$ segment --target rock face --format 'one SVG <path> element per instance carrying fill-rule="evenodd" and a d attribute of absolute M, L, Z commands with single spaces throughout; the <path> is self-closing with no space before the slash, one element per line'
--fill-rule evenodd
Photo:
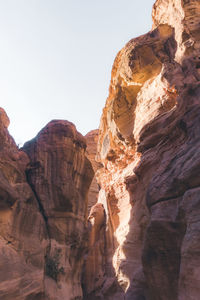
<path fill-rule="evenodd" d="M 83 260 L 86 242 L 87 195 L 90 183 L 93 177 L 93 171 L 90 163 L 85 155 L 86 144 L 84 139 L 76 130 L 72 123 L 65 121 L 52 121 L 41 131 L 35 139 L 25 144 L 22 150 L 18 149 L 7 131 L 8 119 L 5 112 L 0 110 L 0 136 L 1 140 L 0 159 L 0 174 L 1 178 L 0 191 L 0 258 L 0 276 L 1 280 L 0 287 L 0 299 L 9 300 L 13 299 L 20 300 L 61 300 L 82 299 L 81 277 Z"/>
<path fill-rule="evenodd" d="M 102 164 L 101 163 L 96 161 L 97 148 L 98 138 L 98 130 L 93 130 L 89 132 L 85 137 L 87 145 L 86 154 L 87 157 L 91 163 L 95 174 L 92 181 L 89 191 L 88 196 L 88 216 L 92 207 L 92 206 L 96 204 L 98 199 L 99 187 L 97 181 L 97 172 L 102 166 Z"/>
<path fill-rule="evenodd" d="M 200 0 L 157 0 L 153 8 L 153 27 L 149 33 L 132 40 L 118 53 L 113 66 L 109 94 L 101 120 L 99 132 L 93 131 L 86 136 L 88 146 L 87 153 L 85 140 L 76 130 L 74 125 L 67 121 L 51 121 L 35 138 L 24 145 L 23 149 L 19 150 L 7 130 L 9 120 L 4 110 L 0 109 L 0 261 L 0 299 L 7 300 L 104 300 L 198 300 L 200 292 L 200 111 Z M 96 144 L 98 134 L 98 162 L 95 162 Z M 95 177 L 89 189 L 95 171 Z"/>
<path fill-rule="evenodd" d="M 84 253 L 86 230 L 87 193 L 93 176 L 93 171 L 89 162 L 85 155 L 86 144 L 84 138 L 76 131 L 75 127 L 72 123 L 65 121 L 55 121 L 50 122 L 38 135 L 37 138 L 25 144 L 23 149 L 28 155 L 30 159 L 30 163 L 26 170 L 28 181 L 38 201 L 42 215 L 45 221 L 48 237 L 48 245 L 45 260 L 45 279 L 44 281 L 45 289 L 48 299 L 76 299 L 82 295 L 81 282 L 82 254 Z"/>
<path fill-rule="evenodd" d="M 96 237 L 104 246 L 105 261 L 97 257 L 99 262 L 94 266 L 94 256 L 87 258 L 93 266 L 93 277 L 99 273 L 99 284 L 86 283 L 86 299 L 127 299 L 174 300 L 199 299 L 200 283 L 199 268 L 200 264 L 199 241 L 200 221 L 199 217 L 200 201 L 200 162 L 199 158 L 200 140 L 200 25 L 200 1 L 157 0 L 153 8 L 153 28 L 149 33 L 132 40 L 118 53 L 113 66 L 109 95 L 102 115 L 99 133 L 98 154 L 99 160 L 104 166 L 98 173 L 98 182 L 101 188 L 99 195 L 98 203 L 103 205 L 106 215 L 106 225 L 103 239 L 97 231 Z"/>
<path fill-rule="evenodd" d="M 1 108 L 0 113 L 0 137 L 1 141 L 0 154 L 0 241 L 0 299 L 10 300 L 15 299 L 19 300 L 24 299 L 43 299 L 43 274 L 47 232 L 45 226 L 44 221 L 39 211 L 37 202 L 31 189 L 26 180 L 25 169 L 29 160 L 27 156 L 23 151 L 19 151 L 13 140 L 8 133 L 7 128 L 9 120 L 5 112 Z"/>

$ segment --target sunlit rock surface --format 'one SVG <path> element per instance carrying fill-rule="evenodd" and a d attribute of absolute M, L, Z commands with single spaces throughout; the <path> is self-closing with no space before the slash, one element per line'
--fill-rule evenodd
<path fill-rule="evenodd" d="M 102 164 L 101 163 L 96 161 L 97 148 L 98 138 L 98 130 L 93 130 L 89 132 L 85 137 L 87 145 L 86 154 L 87 158 L 89 159 L 91 163 L 95 174 L 91 183 L 88 195 L 88 216 L 92 207 L 92 206 L 96 204 L 98 199 L 99 187 L 97 181 L 97 177 L 96 179 L 98 168 L 99 170 L 102 166 Z"/>
<path fill-rule="evenodd" d="M 36 138 L 25 144 L 23 151 L 18 149 L 7 131 L 8 119 L 1 109 L 0 120 L 0 136 L 1 140 L 0 159 L 0 174 L 1 178 L 0 191 L 0 270 L 0 299 L 11 300 L 47 300 L 63 300 L 82 299 L 81 279 L 83 259 L 87 237 L 86 219 L 87 215 L 87 194 L 93 175 L 92 167 L 85 155 L 86 144 L 84 138 L 77 132 L 75 127 L 72 123 L 65 121 L 52 121 L 40 132 Z"/>
<path fill-rule="evenodd" d="M 104 245 L 105 266 L 100 258 L 92 273 L 98 274 L 100 269 L 105 271 L 101 276 L 101 287 L 88 289 L 87 299 L 118 299 L 137 300 L 141 299 L 160 300 L 195 300 L 200 296 L 200 281 L 199 268 L 200 264 L 199 241 L 200 178 L 199 174 L 200 166 L 199 152 L 200 144 L 200 55 L 199 49 L 200 29 L 200 1 L 161 0 L 156 2 L 153 8 L 153 28 L 149 33 L 132 40 L 118 53 L 113 66 L 109 95 L 103 113 L 99 130 L 98 159 L 105 166 L 98 171 L 98 182 L 101 188 L 98 203 L 103 205 L 106 215 L 106 227 L 104 240 L 98 235 Z"/>
<path fill-rule="evenodd" d="M 0 109 L 0 298 L 4 300 L 114 300 L 198 300 L 200 292 L 200 147 L 200 2 L 193 0 L 157 0 L 153 8 L 153 26 L 150 32 L 132 40 L 118 53 L 113 66 L 109 94 L 102 116 L 99 131 L 92 131 L 86 137 L 88 147 L 86 151 L 86 141 L 76 130 L 74 125 L 67 121 L 52 121 L 32 140 L 19 150 L 8 132 L 9 119 L 3 109 Z M 98 137 L 98 150 L 96 156 L 96 145 Z"/>

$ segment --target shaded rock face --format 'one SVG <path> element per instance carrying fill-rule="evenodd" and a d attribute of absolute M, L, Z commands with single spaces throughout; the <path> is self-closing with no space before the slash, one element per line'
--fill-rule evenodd
<path fill-rule="evenodd" d="M 103 204 L 97 203 L 99 191 L 99 186 L 97 182 L 98 172 L 102 168 L 102 164 L 96 161 L 97 148 L 98 136 L 98 130 L 92 130 L 85 136 L 87 144 L 86 156 L 92 164 L 93 169 L 95 173 L 94 177 L 91 184 L 88 195 L 88 231 L 88 241 L 86 254 L 84 258 L 84 263 L 82 271 L 82 277 L 83 299 L 92 299 L 97 296 L 101 297 L 102 291 L 101 293 L 102 284 L 105 280 L 104 275 L 105 275 L 106 261 L 107 256 L 106 253 L 106 241 L 105 237 L 106 231 L 106 226 L 105 209 Z"/>
<path fill-rule="evenodd" d="M 26 154 L 18 149 L 7 131 L 9 120 L 5 112 L 1 108 L 0 113 L 0 137 L 1 141 L 0 154 L 0 241 L 0 299 L 7 299 L 5 300 L 15 299 L 19 300 L 24 299 L 43 299 L 44 295 L 43 281 L 44 273 L 44 262 L 47 234 L 44 221 L 39 211 L 37 201 L 29 185 L 26 180 L 25 170 L 29 160 Z"/>
<path fill-rule="evenodd" d="M 30 159 L 30 163 L 26 171 L 28 181 L 34 192 L 39 204 L 41 212 L 45 220 L 48 236 L 48 245 L 45 260 L 45 289 L 49 299 L 74 299 L 82 296 L 82 292 L 80 283 L 81 279 L 81 271 L 83 259 L 82 254 L 84 253 L 86 232 L 87 193 L 93 176 L 93 171 L 90 163 L 85 156 L 85 152 L 86 146 L 84 138 L 76 131 L 75 127 L 72 123 L 65 121 L 55 121 L 50 122 L 38 135 L 37 138 L 25 144 L 23 149 L 28 155 Z"/>
<path fill-rule="evenodd" d="M 94 289 L 96 293 L 96 295 L 100 294 L 101 296 L 101 291 L 99 294 L 98 290 L 101 289 L 105 272 L 106 259 L 105 246 L 105 231 L 106 227 L 105 218 L 105 213 L 104 206 L 100 203 L 96 203 L 91 209 L 90 214 L 88 218 L 88 234 L 87 255 L 85 256 L 82 275 L 83 299 L 93 299 L 94 295 Z"/>
<path fill-rule="evenodd" d="M 76 130 L 74 125 L 67 121 L 52 120 L 35 138 L 24 145 L 23 149 L 19 150 L 7 130 L 9 120 L 4 110 L 0 108 L 0 282 L 0 299 L 33 300 L 100 300 L 198 300 L 200 293 L 200 278 L 199 274 L 200 258 L 200 178 L 199 174 L 200 166 L 200 43 L 200 2 L 196 0 L 157 0 L 153 8 L 153 26 L 151 32 L 130 41 L 118 54 L 113 65 L 109 95 L 102 116 L 99 131 L 92 131 L 86 137 L 88 145 L 87 153 L 85 140 Z M 98 162 L 95 161 L 96 143 L 98 134 Z"/>
<path fill-rule="evenodd" d="M 25 144 L 23 150 L 18 150 L 13 140 L 7 132 L 8 119 L 5 112 L 0 110 L 0 136 L 1 140 L 0 157 L 0 174 L 1 178 L 0 191 L 0 271 L 0 299 L 34 300 L 82 299 L 81 277 L 83 257 L 85 250 L 86 240 L 87 195 L 90 183 L 93 177 L 93 171 L 90 163 L 85 155 L 86 144 L 84 139 L 76 130 L 72 123 L 65 121 L 52 121 L 40 132 L 36 138 Z"/>
<path fill-rule="evenodd" d="M 200 78 L 199 51 L 200 25 L 199 21 L 200 1 L 157 0 L 153 8 L 153 29 L 147 34 L 132 40 L 118 53 L 113 66 L 109 95 L 103 113 L 99 130 L 98 159 L 105 166 L 98 171 L 98 182 L 101 187 L 98 203 L 104 205 L 106 222 L 104 238 L 97 233 L 98 243 L 103 243 L 106 260 L 98 259 L 92 274 L 100 274 L 99 285 L 88 283 L 86 299 L 121 299 L 174 300 L 199 299 L 200 285 L 199 267 L 200 263 L 199 242 L 199 216 L 200 198 L 199 194 L 200 180 L 199 172 L 200 102 Z M 92 265 L 93 257 L 88 257 Z"/>

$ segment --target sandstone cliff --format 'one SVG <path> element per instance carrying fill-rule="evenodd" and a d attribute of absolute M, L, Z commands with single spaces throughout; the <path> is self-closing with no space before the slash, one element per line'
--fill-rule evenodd
<path fill-rule="evenodd" d="M 36 138 L 26 143 L 22 149 L 18 149 L 7 129 L 9 120 L 4 110 L 0 110 L 0 300 L 100 300 L 198 300 L 200 293 L 200 277 L 199 273 L 200 259 L 200 174 L 200 28 L 200 2 L 196 0 L 157 0 L 153 8 L 153 26 L 151 31 L 144 35 L 131 40 L 118 54 L 113 65 L 109 94 L 102 116 L 99 131 L 92 131 L 84 137 L 77 132 L 75 126 L 67 121 L 53 120 L 39 132 Z M 98 142 L 97 161 L 95 160 L 97 138 Z"/>
<path fill-rule="evenodd" d="M 87 232 L 86 222 L 87 212 L 87 195 L 93 172 L 91 165 L 85 155 L 86 144 L 84 139 L 76 130 L 72 123 L 65 121 L 52 121 L 40 132 L 36 138 L 26 144 L 22 150 L 18 150 L 13 140 L 8 134 L 7 127 L 9 122 L 5 112 L 1 109 L 0 120 L 0 136 L 1 140 L 0 159 L 0 175 L 1 179 L 0 188 L 1 201 L 0 210 L 0 280 L 0 300 L 61 300 L 82 299 L 81 276 L 82 272 L 83 256 L 85 252 Z"/>
<path fill-rule="evenodd" d="M 104 245 L 103 252 L 105 260 L 98 259 L 94 268 L 87 271 L 96 281 L 86 284 L 86 299 L 127 299 L 175 300 L 198 299 L 200 294 L 200 283 L 199 268 L 200 262 L 199 243 L 200 171 L 199 146 L 200 148 L 200 122 L 200 1 L 157 0 L 153 8 L 153 28 L 149 33 L 132 40 L 118 53 L 113 66 L 109 95 L 102 116 L 99 132 L 98 157 L 105 167 L 99 170 L 98 180 L 100 188 L 98 203 L 103 205 L 106 215 L 106 224 L 102 238 L 97 231 L 96 240 Z M 94 266 L 95 255 L 88 258 Z"/>
<path fill-rule="evenodd" d="M 102 166 L 102 164 L 96 160 L 97 148 L 98 139 L 99 135 L 99 131 L 97 130 L 93 130 L 88 133 L 87 134 L 85 137 L 87 145 L 86 154 L 87 157 L 91 163 L 95 174 L 94 175 L 89 191 L 88 196 L 88 216 L 92 207 L 92 206 L 96 204 L 98 199 L 99 187 L 97 181 L 97 172 Z"/>

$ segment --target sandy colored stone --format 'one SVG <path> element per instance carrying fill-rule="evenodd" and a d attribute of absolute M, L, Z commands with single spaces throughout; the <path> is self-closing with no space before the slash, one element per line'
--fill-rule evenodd
<path fill-rule="evenodd" d="M 128 42 L 118 54 L 113 65 L 109 94 L 102 116 L 99 130 L 98 159 L 104 166 L 98 173 L 98 182 L 101 188 L 98 201 L 104 205 L 106 216 L 105 244 L 106 266 L 101 287 L 95 288 L 87 295 L 88 299 L 167 300 L 197 299 L 199 294 L 199 254 L 197 248 L 199 244 L 198 233 L 199 228 L 197 215 L 199 202 L 198 189 L 200 185 L 199 164 L 200 105 L 199 100 L 200 93 L 199 84 L 200 79 L 199 48 L 199 21 L 200 5 L 199 1 L 158 0 L 153 7 L 153 26 L 150 32 Z M 101 260 L 93 271 L 94 275 L 104 268 Z M 194 218 L 194 224 L 190 222 Z"/>
<path fill-rule="evenodd" d="M 45 221 L 48 237 L 48 245 L 46 250 L 45 263 L 45 275 L 44 279 L 45 293 L 47 299 L 54 300 L 64 299 L 67 300 L 82 298 L 81 278 L 83 259 L 86 243 L 86 239 L 87 193 L 94 174 L 90 163 L 85 155 L 86 145 L 85 140 L 82 135 L 77 132 L 75 126 L 71 123 L 67 121 L 53 120 L 39 133 L 35 139 L 25 144 L 23 149 L 28 155 L 30 159 L 30 163 L 27 168 L 27 179 L 34 192 L 39 204 L 41 212 Z"/>
<path fill-rule="evenodd" d="M 86 229 L 87 207 L 87 195 L 90 183 L 93 177 L 93 171 L 90 163 L 85 155 L 86 144 L 84 138 L 77 132 L 75 127 L 72 123 L 65 121 L 52 121 L 40 132 L 36 138 L 25 144 L 23 149 L 19 150 L 14 141 L 10 136 L 6 128 L 8 124 L 6 115 L 1 109 L 0 120 L 0 138 L 1 142 L 0 153 L 0 284 L 0 299 L 9 300 L 60 300 L 82 299 L 81 279 L 83 259 L 87 237 Z"/>
<path fill-rule="evenodd" d="M 1 139 L 0 155 L 0 244 L 0 299 L 10 300 L 13 299 L 19 300 L 32 299 L 29 297 L 37 297 L 37 299 L 43 299 L 44 285 L 43 286 L 44 268 L 44 261 L 47 233 L 44 225 L 44 221 L 39 211 L 38 204 L 36 199 L 27 181 L 25 172 L 26 166 L 29 162 L 27 155 L 22 151 L 18 149 L 14 141 L 9 134 L 7 130 L 8 123 L 8 118 L 5 112 L 1 109 L 0 120 L 0 141 Z"/>
<path fill-rule="evenodd" d="M 52 121 L 31 141 L 25 144 L 23 150 L 19 150 L 8 133 L 7 128 L 9 122 L 4 110 L 0 109 L 0 298 L 6 300 L 82 300 L 198 300 L 200 292 L 199 214 L 200 202 L 200 64 L 200 22 L 200 2 L 196 0 L 157 0 L 153 8 L 153 23 L 152 30 L 146 34 L 130 41 L 118 54 L 113 65 L 109 94 L 101 119 L 99 131 L 92 131 L 86 137 L 88 147 L 86 151 L 86 141 L 76 130 L 75 126 L 67 121 Z M 96 143 L 98 134 L 98 150 L 96 163 Z M 95 171 L 95 179 L 89 189 Z M 89 190 L 89 203 L 86 202 Z"/>
<path fill-rule="evenodd" d="M 10 123 L 10 121 L 4 109 L 0 107 L 0 116 L 2 124 L 3 124 L 7 129 Z"/>
<path fill-rule="evenodd" d="M 87 145 L 86 154 L 87 158 L 89 159 L 92 165 L 95 174 L 91 183 L 88 195 L 88 216 L 90 213 L 90 209 L 91 211 L 92 206 L 96 204 L 98 199 L 99 187 L 97 181 L 97 177 L 96 179 L 98 168 L 99 170 L 102 166 L 102 164 L 96 160 L 97 149 L 98 137 L 98 130 L 93 130 L 88 133 L 87 134 L 85 137 Z"/>

